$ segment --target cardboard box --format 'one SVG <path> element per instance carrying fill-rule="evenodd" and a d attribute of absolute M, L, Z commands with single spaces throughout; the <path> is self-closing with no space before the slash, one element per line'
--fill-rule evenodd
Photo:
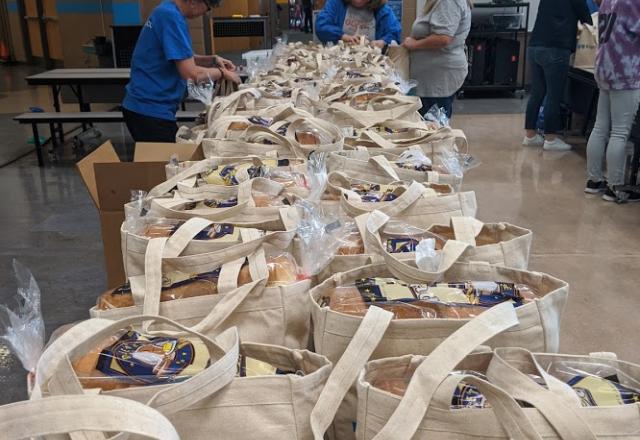
<path fill-rule="evenodd" d="M 90 195 L 99 211 L 108 284 L 109 288 L 117 287 L 126 281 L 125 277 L 121 247 L 120 229 L 124 219 L 124 204 L 130 202 L 131 190 L 142 190 L 147 191 L 166 180 L 165 166 L 173 154 L 177 154 L 180 161 L 204 159 L 202 149 L 194 144 L 152 143 L 137 143 L 133 162 L 121 162 L 111 143 L 107 141 L 76 164 Z"/>

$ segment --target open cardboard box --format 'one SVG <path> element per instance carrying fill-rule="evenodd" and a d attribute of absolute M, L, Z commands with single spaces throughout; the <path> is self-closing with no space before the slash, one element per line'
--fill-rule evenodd
<path fill-rule="evenodd" d="M 199 160 L 204 159 L 201 147 L 195 144 L 181 143 L 136 143 L 133 162 L 121 162 L 111 143 L 109 140 L 77 163 L 77 167 L 90 194 L 100 214 L 101 230 L 103 242 L 108 288 L 118 287 L 126 281 L 122 256 L 120 231 L 124 218 L 124 204 L 130 202 L 132 189 L 148 191 L 166 179 L 165 167 L 171 156 L 176 154 L 180 161 Z"/>

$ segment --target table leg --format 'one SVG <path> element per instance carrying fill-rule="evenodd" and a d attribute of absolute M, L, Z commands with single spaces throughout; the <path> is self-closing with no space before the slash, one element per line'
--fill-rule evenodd
<path fill-rule="evenodd" d="M 84 112 L 87 111 L 86 108 L 86 103 L 84 103 L 82 90 L 82 86 L 81 85 L 77 85 L 77 89 L 76 93 L 78 100 L 79 108 L 80 112 Z M 86 123 L 82 123 L 82 131 L 86 131 L 87 127 Z"/>
<path fill-rule="evenodd" d="M 52 88 L 53 99 L 54 107 L 55 111 L 59 113 L 61 111 L 59 95 L 61 90 L 61 86 L 53 85 Z M 64 136 L 64 132 L 62 123 L 55 125 L 56 129 L 51 131 L 52 142 L 57 134 L 62 145 L 65 141 Z"/>
<path fill-rule="evenodd" d="M 42 151 L 42 146 L 40 142 L 39 134 L 37 126 L 37 123 L 32 123 L 33 136 L 35 149 L 36 149 L 36 153 L 39 167 L 44 167 L 44 161 Z M 53 139 L 54 135 L 52 132 L 52 137 Z"/>

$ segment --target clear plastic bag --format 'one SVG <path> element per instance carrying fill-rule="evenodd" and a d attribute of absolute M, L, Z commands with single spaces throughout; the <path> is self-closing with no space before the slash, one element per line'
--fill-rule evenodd
<path fill-rule="evenodd" d="M 169 180 L 177 175 L 181 170 L 180 163 L 177 154 L 173 154 L 170 158 L 169 162 L 166 166 L 166 172 L 167 180 Z"/>
<path fill-rule="evenodd" d="M 479 281 L 466 281 L 462 282 L 436 283 L 421 293 L 419 297 L 422 300 L 455 307 L 475 306 L 485 308 L 489 308 L 505 301 L 512 301 L 516 307 L 523 305 L 536 300 L 538 296 L 534 289 L 527 285 L 507 282 Z"/>
<path fill-rule="evenodd" d="M 171 384 L 185 380 L 202 371 L 209 365 L 210 357 L 209 351 L 203 341 L 194 337 L 151 336 L 129 328 L 121 331 L 107 338 L 90 350 L 85 355 L 74 360 L 72 364 L 77 377 L 84 388 L 110 390 L 151 385 Z"/>
<path fill-rule="evenodd" d="M 435 250 L 439 250 L 443 248 L 448 238 L 444 236 L 422 229 L 398 220 L 391 220 L 385 226 L 380 235 L 388 252 L 393 254 L 398 253 L 408 253 L 415 252 L 418 245 L 421 241 L 429 238 L 435 240 Z"/>
<path fill-rule="evenodd" d="M 615 406 L 627 404 L 634 404 L 640 402 L 640 381 L 614 366 L 594 359 L 592 362 L 561 360 L 550 363 L 547 372 L 571 386 L 580 399 L 582 406 L 588 407 L 593 406 Z"/>
<path fill-rule="evenodd" d="M 190 98 L 197 100 L 201 102 L 208 107 L 212 105 L 215 89 L 215 83 L 209 78 L 203 81 L 195 82 L 191 79 L 187 81 L 187 87 L 188 93 Z"/>
<path fill-rule="evenodd" d="M 426 121 L 435 123 L 440 128 L 446 127 L 450 127 L 450 122 L 445 110 L 445 109 L 440 107 L 436 104 L 435 104 L 425 113 L 424 118 Z"/>
<path fill-rule="evenodd" d="M 417 267 L 421 270 L 428 272 L 437 272 L 441 262 L 441 255 L 436 250 L 436 240 L 433 238 L 428 238 L 420 241 L 415 249 L 415 259 Z"/>
<path fill-rule="evenodd" d="M 16 300 L 17 306 L 14 310 L 5 305 L 0 305 L 0 323 L 2 327 L 2 333 L 0 333 L 0 340 L 6 342 L 18 358 L 26 370 L 33 374 L 44 347 L 45 331 L 44 322 L 41 310 L 41 293 L 38 285 L 30 270 L 16 260 L 13 260 L 13 267 L 18 286 Z"/>
<path fill-rule="evenodd" d="M 326 158 L 327 154 L 323 152 L 314 152 L 309 157 L 307 164 L 307 171 L 309 178 L 309 187 L 310 191 L 306 200 L 313 204 L 319 203 L 326 190 L 328 179 L 328 174 L 326 164 Z"/>
<path fill-rule="evenodd" d="M 365 253 L 364 242 L 360 232 L 357 227 L 356 223 L 351 221 L 344 222 L 340 228 L 335 230 L 335 235 L 339 242 L 339 246 L 336 252 L 336 255 L 360 255 Z"/>
<path fill-rule="evenodd" d="M 403 151 L 395 163 L 396 165 L 402 168 L 409 169 L 417 171 L 425 172 L 434 170 L 432 161 L 422 150 L 416 149 L 411 149 Z"/>

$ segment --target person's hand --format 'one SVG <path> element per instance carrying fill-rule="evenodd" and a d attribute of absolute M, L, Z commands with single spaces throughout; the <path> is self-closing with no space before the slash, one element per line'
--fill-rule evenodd
<path fill-rule="evenodd" d="M 404 41 L 402 45 L 404 47 L 409 50 L 413 50 L 417 49 L 417 40 L 411 37 L 407 37 Z"/>
<path fill-rule="evenodd" d="M 234 71 L 228 70 L 224 68 L 219 68 L 222 73 L 222 79 L 224 79 L 232 82 L 235 84 L 240 84 L 243 82 L 242 81 L 239 75 Z"/>
<path fill-rule="evenodd" d="M 376 40 L 371 42 L 372 46 L 379 48 L 381 48 L 381 49 L 385 46 L 386 42 L 383 40 Z"/>
<path fill-rule="evenodd" d="M 359 36 L 351 35 L 344 34 L 341 39 L 346 43 L 352 44 L 356 44 L 359 43 L 360 39 L 360 37 Z"/>
<path fill-rule="evenodd" d="M 229 60 L 219 56 L 215 56 L 214 61 L 214 62 L 217 66 L 227 70 L 230 71 L 234 72 L 236 71 L 236 67 L 234 63 Z"/>

